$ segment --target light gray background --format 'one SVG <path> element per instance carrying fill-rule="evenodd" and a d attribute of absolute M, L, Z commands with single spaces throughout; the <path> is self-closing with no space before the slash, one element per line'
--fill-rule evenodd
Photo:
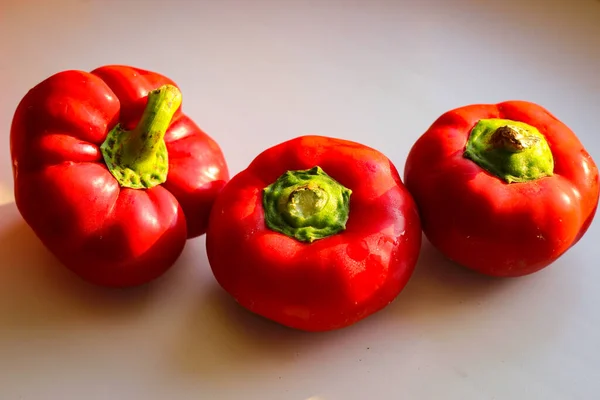
<path fill-rule="evenodd" d="M 598 267 L 600 223 L 595 222 L 580 243 L 554 265 L 535 275 L 515 280 L 489 280 L 449 265 L 425 242 L 417 272 L 397 301 L 380 313 L 348 329 L 324 334 L 305 334 L 284 329 L 241 311 L 217 286 L 207 266 L 203 237 L 189 242 L 179 262 L 163 278 L 146 287 L 118 293 L 85 285 L 60 267 L 24 224 L 14 206 L 8 141 L 10 123 L 16 105 L 29 88 L 63 68 L 89 70 L 104 64 L 128 64 L 165 73 L 183 87 L 183 109 L 221 145 L 233 174 L 242 170 L 261 150 L 294 136 L 311 133 L 348 138 L 377 148 L 389 156 L 401 172 L 411 144 L 443 111 L 470 103 L 522 99 L 540 103 L 569 125 L 599 162 L 598 114 L 600 110 L 600 2 L 591 0 L 268 1 L 66 1 L 3 0 L 0 5 L 0 383 L 1 400 L 160 399 L 362 400 L 369 399 L 534 400 L 597 399 L 600 394 L 600 271 Z"/>

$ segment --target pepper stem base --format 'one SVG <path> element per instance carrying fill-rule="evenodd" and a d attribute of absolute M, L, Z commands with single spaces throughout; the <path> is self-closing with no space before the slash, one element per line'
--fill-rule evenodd
<path fill-rule="evenodd" d="M 169 162 L 167 149 L 164 139 L 166 133 L 177 110 L 181 104 L 181 94 L 178 88 L 172 85 L 163 85 L 157 89 L 149 92 L 146 106 L 138 124 L 132 131 L 127 131 L 119 124 L 108 133 L 107 137 L 100 147 L 105 162 L 109 170 L 122 187 L 137 189 L 151 188 L 167 181 Z"/>
<path fill-rule="evenodd" d="M 119 125 L 118 125 L 110 131 L 105 141 L 101 146 L 101 150 L 103 154 L 105 163 L 112 174 L 122 187 L 126 187 L 134 189 L 147 189 L 164 183 L 167 179 L 169 163 L 168 160 L 168 152 L 164 141 L 159 142 L 153 154 L 145 159 L 134 162 L 124 162 L 124 155 L 121 149 L 125 148 L 129 132 L 125 130 Z"/>
<path fill-rule="evenodd" d="M 309 243 L 335 234 L 344 230 L 349 216 L 349 204 L 352 191 L 336 181 L 318 166 L 305 170 L 287 171 L 263 190 L 263 207 L 265 214 L 265 223 L 268 228 L 300 241 Z"/>

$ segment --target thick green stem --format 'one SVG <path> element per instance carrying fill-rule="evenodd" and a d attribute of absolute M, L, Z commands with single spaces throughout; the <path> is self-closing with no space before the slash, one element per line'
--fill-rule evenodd
<path fill-rule="evenodd" d="M 122 186 L 135 189 L 150 188 L 165 182 L 168 174 L 168 154 L 164 140 L 164 136 L 175 113 L 181 104 L 181 92 L 174 86 L 168 84 L 148 93 L 147 105 L 137 126 L 132 131 L 125 131 L 120 124 L 110 131 L 105 141 L 101 146 L 103 156 L 109 170 Z"/>
<path fill-rule="evenodd" d="M 525 182 L 553 175 L 554 163 L 552 152 L 545 138 L 537 128 L 522 122 L 503 119 L 482 119 L 473 128 L 468 139 L 464 155 L 485 170 L 509 183 L 516 182 Z"/>
<path fill-rule="evenodd" d="M 263 205 L 265 213 L 265 223 L 271 229 L 304 242 L 309 242 L 329 236 L 344 230 L 349 214 L 349 202 L 351 190 L 343 186 L 324 172 L 320 167 L 316 166 L 308 170 L 288 171 L 263 190 Z"/>

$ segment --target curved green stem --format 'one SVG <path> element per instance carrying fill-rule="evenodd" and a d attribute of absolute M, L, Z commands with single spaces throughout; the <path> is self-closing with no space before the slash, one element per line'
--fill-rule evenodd
<path fill-rule="evenodd" d="M 317 166 L 307 170 L 287 171 L 274 182 L 263 190 L 263 205 L 265 213 L 265 223 L 271 229 L 304 242 L 309 242 L 329 236 L 344 230 L 349 214 L 349 201 L 352 191 L 346 188 L 325 173 L 320 167 Z"/>
<path fill-rule="evenodd" d="M 165 182 L 168 174 L 168 154 L 164 140 L 164 136 L 175 113 L 181 104 L 181 94 L 177 87 L 170 85 L 164 85 L 148 94 L 147 105 L 137 126 L 132 131 L 125 131 L 120 124 L 110 131 L 101 147 L 102 154 L 109 170 L 117 180 L 121 186 L 136 189 L 150 188 Z"/>
<path fill-rule="evenodd" d="M 468 158 L 490 173 L 502 179 L 508 183 L 519 182 L 525 182 L 553 175 L 554 163 L 552 152 L 545 138 L 537 128 L 522 122 L 503 119 L 481 119 L 475 126 L 470 133 L 464 153 L 464 157 Z"/>

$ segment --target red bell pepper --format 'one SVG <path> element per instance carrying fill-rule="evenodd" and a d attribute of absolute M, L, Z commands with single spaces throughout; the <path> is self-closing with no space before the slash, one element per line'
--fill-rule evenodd
<path fill-rule="evenodd" d="M 256 157 L 246 169 L 232 178 L 217 198 L 211 213 L 206 238 L 207 255 L 216 280 L 240 305 L 257 314 L 286 326 L 305 331 L 325 331 L 348 326 L 384 308 L 400 293 L 411 275 L 417 261 L 421 243 L 421 229 L 417 209 L 411 196 L 402 183 L 397 171 L 389 159 L 376 150 L 354 142 L 318 136 L 304 136 L 284 142 L 266 150 Z"/>
<path fill-rule="evenodd" d="M 405 182 L 418 205 L 425 235 L 433 245 L 448 258 L 464 266 L 491 276 L 514 277 L 533 273 L 551 264 L 582 238 L 593 220 L 599 200 L 599 178 L 597 166 L 575 134 L 563 123 L 539 105 L 522 101 L 510 101 L 498 104 L 470 105 L 446 112 L 419 138 L 410 151 L 405 166 Z"/>
<path fill-rule="evenodd" d="M 181 94 L 174 81 L 160 74 L 126 66 L 105 66 L 90 72 L 72 70 L 60 72 L 44 80 L 26 94 L 16 109 L 11 130 L 11 150 L 16 204 L 24 219 L 47 248 L 67 267 L 88 281 L 105 286 L 131 286 L 145 283 L 163 274 L 178 258 L 187 239 L 205 233 L 209 212 L 215 197 L 229 178 L 227 166 L 218 144 L 180 110 Z"/>

